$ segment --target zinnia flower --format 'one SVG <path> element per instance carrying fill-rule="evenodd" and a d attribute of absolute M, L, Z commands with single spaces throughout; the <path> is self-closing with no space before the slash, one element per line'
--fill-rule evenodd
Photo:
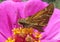
<path fill-rule="evenodd" d="M 39 11 L 46 7 L 48 4 L 45 2 L 43 2 L 39 0 L 29 0 L 31 1 L 23 2 L 19 2 L 7 1 L 0 3 L 0 42 L 6 42 L 4 41 L 9 42 L 9 41 L 12 42 L 27 42 L 25 41 L 36 42 L 34 41 L 41 42 L 59 42 L 60 38 L 60 27 L 59 29 L 60 25 L 60 13 L 59 15 L 60 11 L 60 10 L 56 8 L 55 8 L 52 16 L 49 21 L 48 25 L 45 27 L 43 28 L 45 28 L 43 33 L 42 33 L 35 31 L 34 33 L 34 29 L 30 28 L 31 29 L 27 29 L 23 28 L 25 29 L 21 28 L 20 29 L 20 25 L 19 27 L 17 20 L 18 21 L 19 18 L 25 18 L 33 14 L 34 14 Z M 12 32 L 13 30 L 13 34 Z M 38 34 L 39 36 L 37 36 Z M 36 38 L 38 37 L 38 39 Z M 27 31 L 28 31 L 28 32 L 27 33 Z M 37 33 L 37 34 L 36 35 L 36 33 Z M 42 35 L 42 36 L 41 37 L 41 35 Z M 9 37 L 10 37 L 10 38 L 9 39 Z M 33 41 L 31 41 L 31 40 L 32 40 Z M 41 41 L 39 41 L 39 40 L 40 40 Z"/>

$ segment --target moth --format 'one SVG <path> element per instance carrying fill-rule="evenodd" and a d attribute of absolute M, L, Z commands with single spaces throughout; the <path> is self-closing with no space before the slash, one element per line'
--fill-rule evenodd
<path fill-rule="evenodd" d="M 49 20 L 52 15 L 54 10 L 54 6 L 52 2 L 51 4 L 50 4 L 42 10 L 33 15 L 26 18 L 23 18 L 19 20 L 19 24 L 22 25 L 24 26 L 22 27 L 30 28 L 31 27 L 38 30 L 38 31 L 43 32 L 44 31 L 43 28 L 45 26 L 47 26 Z"/>

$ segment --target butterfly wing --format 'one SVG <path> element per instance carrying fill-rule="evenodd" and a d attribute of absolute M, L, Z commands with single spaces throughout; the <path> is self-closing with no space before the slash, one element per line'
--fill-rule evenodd
<path fill-rule="evenodd" d="M 53 13 L 54 7 L 54 5 L 53 4 L 49 4 L 47 7 L 40 11 L 35 14 L 34 15 L 24 19 L 22 19 L 18 22 L 24 26 L 22 27 L 32 27 L 40 31 L 43 31 L 42 27 L 46 26 L 47 25 L 50 18 Z"/>
<path fill-rule="evenodd" d="M 46 8 L 40 11 L 34 15 L 30 17 L 27 19 L 25 19 L 31 23 L 35 23 L 37 25 L 43 26 L 47 25 L 48 22 L 52 14 L 53 14 L 54 6 L 53 4 L 49 4 Z"/>

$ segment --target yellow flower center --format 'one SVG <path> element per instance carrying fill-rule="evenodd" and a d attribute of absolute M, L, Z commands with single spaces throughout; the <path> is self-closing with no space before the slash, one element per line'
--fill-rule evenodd
<path fill-rule="evenodd" d="M 13 34 L 12 37 L 9 38 L 5 41 L 8 42 L 40 42 L 41 35 L 40 32 L 37 31 L 36 33 L 35 30 L 32 28 L 23 28 L 19 27 L 21 28 L 15 28 L 12 30 Z"/>

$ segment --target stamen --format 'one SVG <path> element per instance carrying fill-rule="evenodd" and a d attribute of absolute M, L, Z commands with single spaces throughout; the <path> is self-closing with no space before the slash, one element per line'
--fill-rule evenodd
<path fill-rule="evenodd" d="M 5 41 L 8 42 L 26 42 L 24 41 L 29 42 L 40 42 L 41 35 L 40 32 L 36 32 L 33 28 L 15 28 L 11 31 L 13 32 L 13 37 L 11 38 L 9 38 Z"/>
<path fill-rule="evenodd" d="M 15 42 L 15 39 L 9 38 L 5 41 L 8 42 Z"/>
<path fill-rule="evenodd" d="M 6 40 L 7 38 L 1 31 L 0 33 Z"/>
<path fill-rule="evenodd" d="M 34 39 L 29 35 L 26 35 L 28 36 L 24 39 L 28 42 L 34 42 Z"/>

